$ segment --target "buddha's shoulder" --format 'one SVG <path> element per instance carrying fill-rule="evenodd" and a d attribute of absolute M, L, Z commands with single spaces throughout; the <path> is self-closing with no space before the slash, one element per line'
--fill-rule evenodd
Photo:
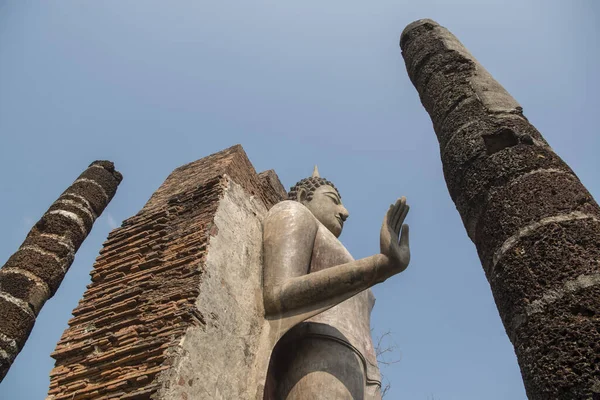
<path fill-rule="evenodd" d="M 276 204 L 268 211 L 267 215 L 284 214 L 305 215 L 310 214 L 312 217 L 312 214 L 309 209 L 302 204 L 296 201 L 290 200 L 285 200 Z"/>
<path fill-rule="evenodd" d="M 298 220 L 312 223 L 316 222 L 316 219 L 308 208 L 296 201 L 290 200 L 286 200 L 278 203 L 270 209 L 265 217 L 266 221 L 275 219 Z"/>

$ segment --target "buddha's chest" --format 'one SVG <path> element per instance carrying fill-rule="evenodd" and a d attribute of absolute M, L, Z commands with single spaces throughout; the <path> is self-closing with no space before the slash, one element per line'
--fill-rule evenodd
<path fill-rule="evenodd" d="M 322 337 L 330 336 L 341 342 L 349 343 L 366 361 L 366 372 L 368 379 L 380 381 L 375 353 L 371 339 L 370 324 L 370 314 L 375 300 L 371 290 L 367 289 L 306 321 L 312 334 Z M 313 273 L 325 269 L 354 261 L 353 257 L 337 238 L 324 227 L 320 227 L 315 239 L 309 273 Z"/>
<path fill-rule="evenodd" d="M 320 226 L 316 236 L 311 259 L 310 270 L 309 272 L 314 272 L 338 265 L 350 262 L 354 260 L 350 253 L 348 251 L 336 237 L 324 227 Z"/>

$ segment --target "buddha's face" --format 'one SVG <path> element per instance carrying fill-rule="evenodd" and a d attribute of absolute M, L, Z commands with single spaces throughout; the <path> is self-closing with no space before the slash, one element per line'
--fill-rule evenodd
<path fill-rule="evenodd" d="M 332 186 L 324 185 L 317 188 L 314 192 L 311 200 L 307 200 L 307 192 L 304 190 L 300 192 L 298 198 L 301 203 L 306 206 L 321 223 L 337 237 L 339 237 L 342 231 L 344 222 L 349 216 L 347 209 L 343 206 L 340 198 L 336 190 Z"/>

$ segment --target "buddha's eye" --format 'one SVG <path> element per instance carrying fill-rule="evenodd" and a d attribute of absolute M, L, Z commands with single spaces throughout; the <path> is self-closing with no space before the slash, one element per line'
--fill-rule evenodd
<path fill-rule="evenodd" d="M 338 198 L 332 195 L 328 195 L 329 198 L 337 205 L 341 204 L 340 203 L 340 202 Z"/>

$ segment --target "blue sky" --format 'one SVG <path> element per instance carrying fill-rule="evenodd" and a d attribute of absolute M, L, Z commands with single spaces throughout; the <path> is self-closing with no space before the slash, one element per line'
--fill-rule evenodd
<path fill-rule="evenodd" d="M 373 317 L 375 336 L 391 330 L 400 362 L 382 370 L 393 385 L 387 398 L 413 400 L 526 399 L 514 351 L 504 331 L 474 247 L 467 236 L 443 181 L 437 143 L 429 118 L 407 76 L 398 45 L 400 31 L 414 19 L 431 18 L 450 29 L 523 107 L 526 115 L 571 167 L 596 198 L 600 196 L 597 117 L 599 108 L 600 4 L 594 0 L 554 1 L 397 1 L 172 1 L 0 1 L 0 208 L 0 265 L 18 248 L 31 226 L 89 163 L 97 159 L 111 159 L 125 176 L 119 190 L 79 252 L 58 293 L 44 306 L 27 344 L 0 387 L 0 399 L 21 400 L 44 399 L 53 362 L 49 357 L 89 280 L 89 271 L 107 233 L 124 219 L 135 214 L 174 168 L 240 142 L 258 171 L 274 168 L 287 188 L 311 173 L 313 164 L 338 187 L 351 214 L 341 239 L 357 259 L 378 252 L 378 230 L 388 205 L 398 196 L 407 195 L 410 205 L 412 260 L 409 269 L 374 289 L 377 299 Z"/>

